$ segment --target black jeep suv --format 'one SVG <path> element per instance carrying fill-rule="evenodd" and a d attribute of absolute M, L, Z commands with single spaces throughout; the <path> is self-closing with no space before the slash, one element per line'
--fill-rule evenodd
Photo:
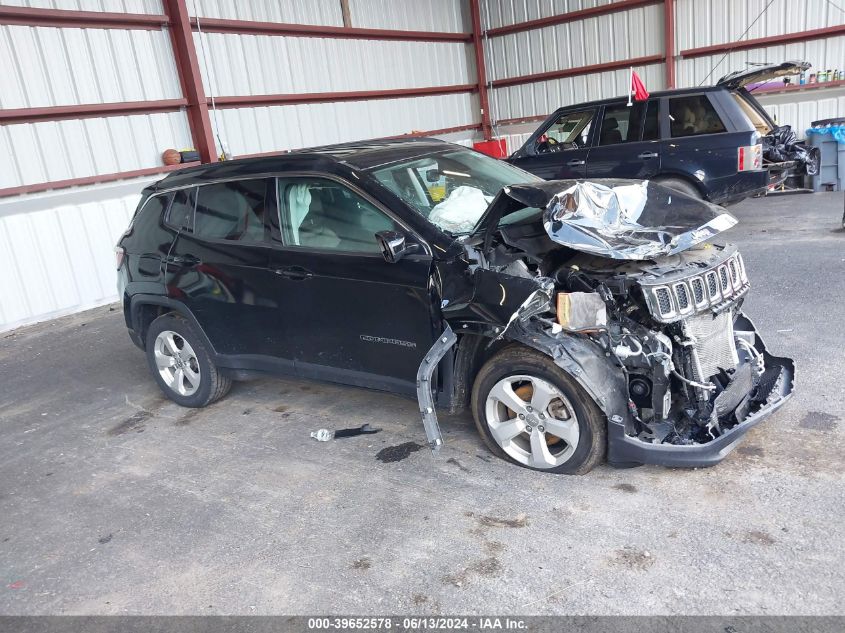
<path fill-rule="evenodd" d="M 713 465 L 722 459 L 748 429 L 784 403 L 792 392 L 793 362 L 771 356 L 740 306 L 749 287 L 743 260 L 735 248 L 705 242 L 737 221 L 722 208 L 643 181 L 543 181 L 515 167 L 458 146 L 432 139 L 364 142 L 201 166 L 176 172 L 144 190 L 137 212 L 117 247 L 120 292 L 130 337 L 145 352 L 154 378 L 167 396 L 183 406 L 202 407 L 225 395 L 233 381 L 262 373 L 289 374 L 412 395 L 418 399 L 428 442 L 435 451 L 442 443 L 435 408 L 456 411 L 470 405 L 483 440 L 495 454 L 529 468 L 584 474 L 606 455 L 612 464 Z"/>

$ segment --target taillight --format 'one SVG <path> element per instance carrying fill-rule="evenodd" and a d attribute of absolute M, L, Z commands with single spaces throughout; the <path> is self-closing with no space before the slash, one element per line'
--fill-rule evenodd
<path fill-rule="evenodd" d="M 757 170 L 762 169 L 762 144 L 757 144 L 750 146 L 742 146 L 738 148 L 738 171 Z"/>
<path fill-rule="evenodd" d="M 116 269 L 120 269 L 124 261 L 125 257 L 125 249 L 119 246 L 115 246 L 114 250 L 116 262 Z"/>

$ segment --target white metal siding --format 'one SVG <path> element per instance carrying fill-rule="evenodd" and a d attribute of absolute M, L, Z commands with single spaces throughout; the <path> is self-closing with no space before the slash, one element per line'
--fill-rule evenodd
<path fill-rule="evenodd" d="M 38 8 L 68 10 L 75 10 L 126 13 L 137 13 L 159 15 L 163 13 L 161 0 L 2 0 L 4 5 Z"/>
<path fill-rule="evenodd" d="M 185 0 L 190 14 L 202 17 L 283 23 L 334 26 L 342 26 L 342 15 L 339 0 Z"/>
<path fill-rule="evenodd" d="M 469 46 L 462 43 L 448 43 L 312 38 L 210 33 L 194 33 L 194 40 L 198 53 L 206 94 L 219 96 L 371 90 L 465 84 L 474 82 L 474 66 L 468 67 Z M 207 73 L 206 54 L 209 60 Z"/>
<path fill-rule="evenodd" d="M 12 187 L 27 184 L 76 178 L 161 166 L 161 153 L 168 148 L 186 148 L 192 145 L 189 127 L 184 112 L 175 112 L 31 123 L 0 126 L 0 187 Z"/>
<path fill-rule="evenodd" d="M 23 198 L 0 199 L 0 323 L 0 332 L 25 323 L 46 319 L 115 301 L 117 297 L 113 247 L 126 228 L 139 199 L 139 192 L 151 179 L 108 185 L 100 185 L 75 191 L 37 194 Z"/>
<path fill-rule="evenodd" d="M 489 78 L 493 80 L 629 59 L 662 53 L 663 49 L 663 5 L 653 5 L 524 32 L 490 38 L 487 44 Z M 561 106 L 592 100 L 624 95 L 628 88 L 628 70 L 598 73 L 496 89 L 491 94 L 491 113 L 495 120 L 544 115 Z M 549 16 L 560 12 L 577 10 L 606 3 L 588 2 L 551 3 L 485 0 L 482 14 L 487 28 Z M 636 69 L 649 90 L 659 90 L 665 86 L 663 64 L 653 64 Z"/>
<path fill-rule="evenodd" d="M 301 148 L 334 143 L 405 134 L 414 131 L 434 130 L 473 124 L 478 107 L 477 95 L 463 94 L 451 94 L 425 97 L 317 104 L 311 104 L 218 110 L 217 116 L 222 136 L 235 156 L 239 155 Z"/>
<path fill-rule="evenodd" d="M 466 32 L 471 30 L 467 8 L 469 3 L 465 0 L 436 0 L 425 2 L 418 0 L 349 0 L 351 26 L 362 28 L 377 28 L 399 30 Z"/>
<path fill-rule="evenodd" d="M 4 109 L 181 98 L 181 90 L 168 34 L 162 30 L 81 29 L 0 25 L 0 108 Z"/>

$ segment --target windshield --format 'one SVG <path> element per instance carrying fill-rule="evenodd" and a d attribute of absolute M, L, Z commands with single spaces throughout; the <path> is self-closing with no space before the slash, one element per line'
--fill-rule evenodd
<path fill-rule="evenodd" d="M 471 150 L 459 149 L 435 154 L 371 170 L 372 175 L 382 184 L 431 222 L 446 232 L 456 235 L 470 233 L 494 197 L 503 187 L 519 183 L 537 182 L 541 179 L 509 164 Z"/>

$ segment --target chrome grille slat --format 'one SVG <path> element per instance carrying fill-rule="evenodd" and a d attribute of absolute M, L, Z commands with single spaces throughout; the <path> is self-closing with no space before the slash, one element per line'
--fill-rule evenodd
<path fill-rule="evenodd" d="M 720 263 L 700 273 L 659 285 L 646 284 L 643 288 L 652 315 L 656 320 L 668 323 L 693 314 L 710 310 L 714 313 L 724 312 L 739 298 L 747 292 L 748 284 L 743 261 L 737 252 Z"/>

